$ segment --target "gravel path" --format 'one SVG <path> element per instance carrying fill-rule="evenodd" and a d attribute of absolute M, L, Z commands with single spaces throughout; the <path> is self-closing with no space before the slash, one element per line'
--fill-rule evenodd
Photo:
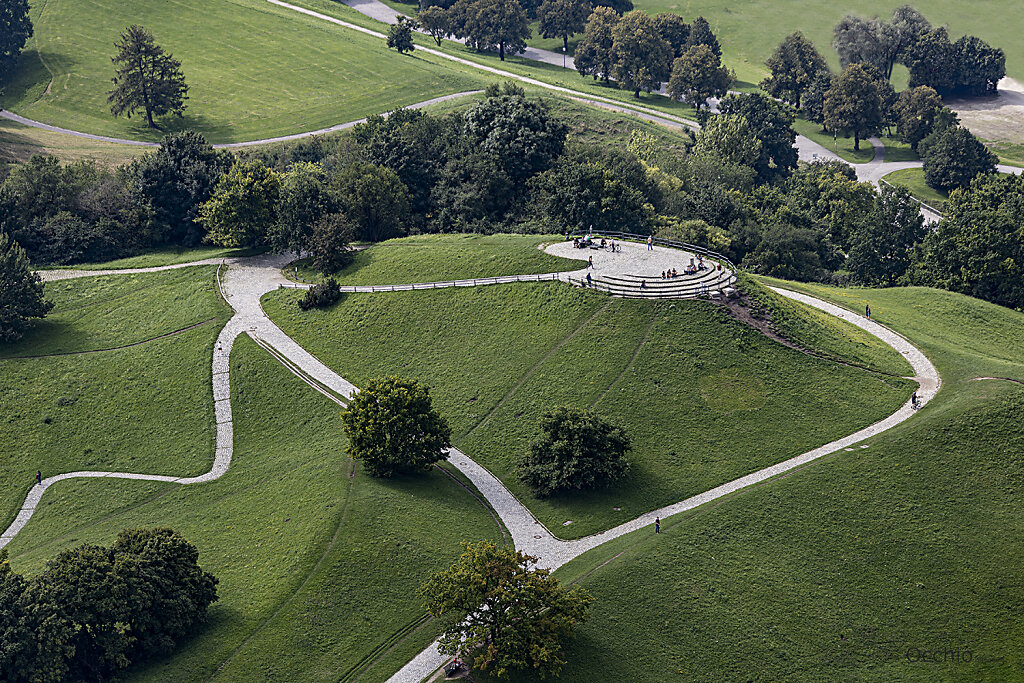
<path fill-rule="evenodd" d="M 226 260 L 229 267 L 221 283 L 222 294 L 236 312 L 219 335 L 214 353 L 212 389 L 216 419 L 216 447 L 210 472 L 186 478 L 132 473 L 80 471 L 50 476 L 31 489 L 15 521 L 0 536 L 0 548 L 6 546 L 27 524 L 46 490 L 55 483 L 72 478 L 108 477 L 185 484 L 200 483 L 217 479 L 229 470 L 233 449 L 233 428 L 230 398 L 229 358 L 234 339 L 245 333 L 279 353 L 298 370 L 345 398 L 350 397 L 359 390 L 293 341 L 265 315 L 259 300 L 265 293 L 283 286 L 292 286 L 280 271 L 290 257 L 274 255 Z M 655 517 L 667 518 L 774 477 L 841 450 L 848 449 L 909 419 L 915 413 L 909 401 L 888 417 L 853 434 L 676 503 L 645 514 L 609 530 L 569 542 L 555 537 L 493 474 L 455 447 L 449 451 L 450 462 L 469 478 L 498 515 L 512 537 L 516 548 L 539 558 L 539 566 L 556 569 L 577 556 L 611 540 L 652 525 Z M 932 400 L 942 383 L 936 370 L 923 353 L 902 336 L 855 313 L 804 294 L 773 288 L 776 292 L 847 321 L 878 337 L 905 357 L 914 370 L 922 406 Z M 649 252 L 643 246 L 625 244 L 633 249 L 620 254 L 594 252 L 596 268 L 608 273 L 630 274 L 638 269 L 659 268 L 679 257 L 663 247 Z M 418 655 L 389 680 L 395 683 L 416 683 L 445 663 L 434 643 Z M 56 271 L 70 277 L 167 270 L 210 262 L 206 261 L 172 266 L 114 271 Z M 566 249 L 565 242 L 547 247 L 557 254 Z"/>

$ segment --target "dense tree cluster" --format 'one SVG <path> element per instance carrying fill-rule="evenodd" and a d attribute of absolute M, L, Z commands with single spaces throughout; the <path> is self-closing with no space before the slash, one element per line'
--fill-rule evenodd
<path fill-rule="evenodd" d="M 33 34 L 33 28 L 29 14 L 29 5 L 28 0 L 0 0 L 0 87 L 8 82 L 18 62 L 21 52 L 27 41 Z"/>
<path fill-rule="evenodd" d="M 199 567 L 197 549 L 175 531 L 157 528 L 123 530 L 110 548 L 87 544 L 58 554 L 34 579 L 27 579 L 12 571 L 5 550 L 0 551 L 0 631 L 3 635 L 0 651 L 0 679 L 11 683 L 48 682 L 79 680 L 108 680 L 134 664 L 153 657 L 166 655 L 205 621 L 208 606 L 217 599 L 217 579 Z"/>

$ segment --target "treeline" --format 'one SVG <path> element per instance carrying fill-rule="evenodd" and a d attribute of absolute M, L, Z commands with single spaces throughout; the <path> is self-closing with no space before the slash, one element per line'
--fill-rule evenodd
<path fill-rule="evenodd" d="M 7 683 L 54 683 L 71 680 L 106 681 L 138 662 L 170 653 L 179 643 L 205 621 L 208 606 L 216 600 L 217 579 L 199 566 L 197 549 L 174 530 L 157 528 L 122 530 L 111 547 L 84 545 L 58 554 L 36 578 L 27 579 L 11 570 L 5 549 L 0 552 L 0 681 Z"/>

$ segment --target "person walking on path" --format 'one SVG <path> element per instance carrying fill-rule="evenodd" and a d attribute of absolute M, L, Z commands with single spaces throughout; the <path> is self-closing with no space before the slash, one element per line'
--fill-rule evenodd
<path fill-rule="evenodd" d="M 588 287 L 593 285 L 592 284 L 592 280 L 591 275 L 588 271 L 586 278 Z"/>
<path fill-rule="evenodd" d="M 866 317 L 869 321 L 871 318 L 871 312 L 870 305 L 866 303 L 865 312 Z"/>
<path fill-rule="evenodd" d="M 590 256 L 588 262 L 588 268 L 593 268 L 594 266 L 593 262 L 593 258 L 594 257 Z"/>
<path fill-rule="evenodd" d="M 647 242 L 647 250 L 649 251 L 653 250 L 653 236 L 649 236 Z"/>
<path fill-rule="evenodd" d="M 660 528 L 661 524 L 660 517 L 656 517 L 655 524 L 655 533 L 660 533 Z"/>
<path fill-rule="evenodd" d="M 41 485 L 41 471 L 37 471 L 36 476 L 36 483 L 37 485 Z"/>

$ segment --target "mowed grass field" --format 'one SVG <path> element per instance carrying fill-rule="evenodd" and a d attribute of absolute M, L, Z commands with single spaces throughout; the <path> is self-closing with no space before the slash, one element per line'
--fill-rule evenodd
<path fill-rule="evenodd" d="M 251 680 L 268 677 L 294 681 L 333 680 L 363 674 L 366 680 L 384 680 L 439 634 L 426 620 L 416 590 L 425 577 L 456 559 L 461 540 L 503 539 L 501 528 L 487 509 L 462 486 L 440 470 L 409 480 L 378 481 L 355 470 L 346 458 L 337 405 L 324 399 L 244 336 L 237 341 L 231 360 L 235 451 L 230 471 L 214 482 L 190 486 L 118 480 L 69 480 L 50 488 L 26 529 L 8 546 L 15 570 L 32 575 L 61 550 L 88 542 L 109 544 L 123 527 L 170 525 L 198 545 L 202 566 L 219 577 L 219 601 L 211 607 L 209 625 L 169 657 L 130 671 L 129 681 Z M 152 342 L 135 347 L 127 366 L 123 351 L 62 357 L 60 364 L 38 365 L 49 360 L 1 360 L 4 411 L 3 440 L 9 459 L 3 473 L 4 528 L 19 505 L 39 463 L 45 474 L 96 466 L 184 474 L 208 470 L 213 455 L 213 414 L 209 375 L 212 338 L 223 320 L 198 327 L 192 340 L 172 336 L 182 348 Z M 210 288 L 211 268 L 150 274 L 142 285 L 132 275 L 73 280 L 49 291 L 59 305 L 50 324 L 12 351 L 83 350 L 112 341 L 135 340 L 164 322 L 160 316 L 204 313 L 201 302 L 219 315 L 217 298 L 194 302 L 190 287 Z M 80 397 L 73 405 L 53 408 L 54 399 L 64 395 Z M 44 427 L 37 419 L 43 411 L 54 411 L 53 424 Z"/>
<path fill-rule="evenodd" d="M 264 297 L 264 309 L 291 337 L 358 386 L 374 376 L 393 373 L 413 377 L 430 385 L 437 404 L 452 424 L 455 444 L 497 474 L 558 535 L 572 538 L 602 530 L 653 508 L 679 500 L 856 430 L 890 413 L 909 396 L 910 383 L 896 375 L 908 374 L 908 367 L 895 353 L 845 324 L 825 326 L 819 319 L 794 313 L 790 326 L 805 345 L 882 370 L 875 372 L 808 356 L 766 338 L 708 303 L 688 301 L 666 303 L 616 299 L 562 285 L 521 283 L 466 289 L 349 295 L 330 310 L 301 313 L 295 304 L 301 293 L 281 290 Z M 515 464 L 535 434 L 540 413 L 562 403 L 592 408 L 625 427 L 633 439 L 632 474 L 611 490 L 537 501 L 516 479 Z"/>
<path fill-rule="evenodd" d="M 209 470 L 215 434 L 210 378 L 213 343 L 228 315 L 215 290 L 213 268 L 207 267 L 110 279 L 89 278 L 48 284 L 45 291 L 57 305 L 48 317 L 35 325 L 21 342 L 0 348 L 0 400 L 4 407 L 0 425 L 0 443 L 4 443 L 4 465 L 0 470 L 0 526 L 7 528 L 40 470 L 44 477 L 73 470 L 112 470 L 190 476 Z M 51 505 L 55 499 L 47 494 L 41 506 Z"/>
<path fill-rule="evenodd" d="M 552 256 L 542 251 L 541 245 L 563 238 L 557 235 L 525 235 L 428 234 L 385 241 L 357 252 L 354 262 L 333 276 L 341 285 L 378 285 L 429 282 L 523 274 L 537 274 L 575 270 L 585 266 L 585 262 Z M 298 277 L 306 281 L 319 281 L 324 279 L 310 264 L 307 258 L 285 267 L 285 273 L 290 277 Z"/>
<path fill-rule="evenodd" d="M 257 0 L 140 0 L 129 4 L 115 0 L 50 0 L 32 4 L 35 33 L 24 53 L 19 71 L 0 99 L 3 107 L 22 115 L 73 130 L 140 140 L 159 140 L 164 132 L 147 129 L 144 116 L 115 119 L 110 113 L 105 94 L 112 88 L 114 43 L 127 25 L 137 22 L 152 31 L 158 44 L 179 59 L 190 88 L 185 118 L 167 117 L 158 122 L 166 131 L 190 128 L 204 133 L 211 142 L 235 142 L 319 129 L 442 95 L 480 87 L 482 79 L 464 67 L 423 55 L 400 56 L 381 40 Z"/>
<path fill-rule="evenodd" d="M 1018 680 L 1024 667 L 1018 611 L 1024 600 L 1024 523 L 1020 493 L 1024 478 L 1023 386 L 1009 381 L 975 379 L 988 376 L 1024 380 L 1024 315 L 959 295 L 928 289 L 839 289 L 771 280 L 772 284 L 803 290 L 858 311 L 870 302 L 874 318 L 907 336 L 933 360 L 944 381 L 938 397 L 906 424 L 868 441 L 867 448 L 840 452 L 781 478 L 665 522 L 660 536 L 647 529 L 617 540 L 568 564 L 557 575 L 586 587 L 596 596 L 592 617 L 571 646 L 563 681 L 590 681 L 596 673 L 629 663 L 629 680 L 808 680 L 891 681 Z M 939 661 L 920 660 L 936 650 Z"/>

